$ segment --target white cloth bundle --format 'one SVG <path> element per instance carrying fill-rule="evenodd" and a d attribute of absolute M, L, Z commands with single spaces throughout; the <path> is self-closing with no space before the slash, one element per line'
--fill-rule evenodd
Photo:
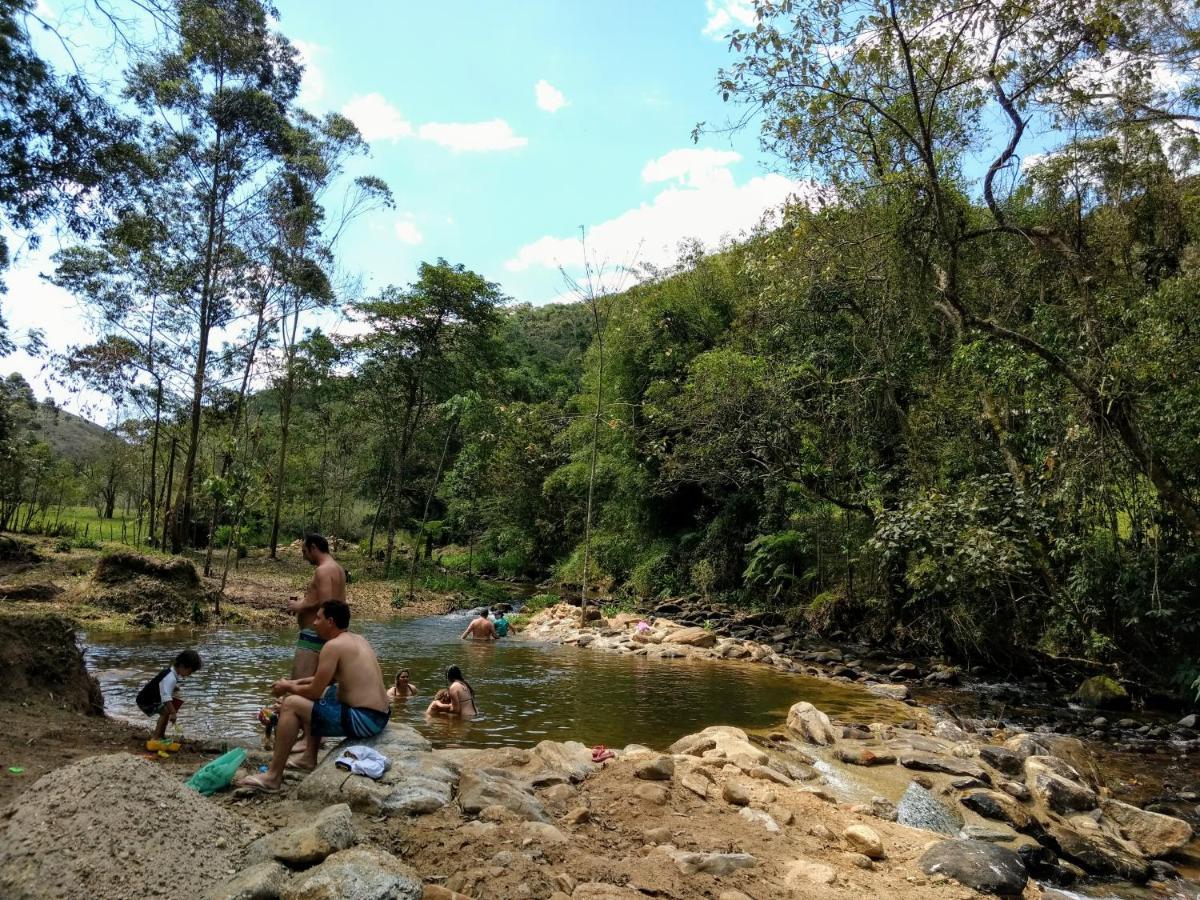
<path fill-rule="evenodd" d="M 380 779 L 390 766 L 390 760 L 384 755 L 371 747 L 356 745 L 345 749 L 335 762 L 335 766 L 348 770 L 353 774 L 363 775 L 374 780 Z"/>

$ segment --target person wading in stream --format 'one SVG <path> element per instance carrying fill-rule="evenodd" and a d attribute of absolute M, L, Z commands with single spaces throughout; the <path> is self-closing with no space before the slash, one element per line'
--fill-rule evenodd
<path fill-rule="evenodd" d="M 343 736 L 361 739 L 378 734 L 386 727 L 390 716 L 390 708 L 378 659 L 369 642 L 360 635 L 349 632 L 350 610 L 344 600 L 328 600 L 319 607 L 313 625 L 323 641 L 315 674 L 309 678 L 279 680 L 273 686 L 273 693 L 283 697 L 272 759 L 266 774 L 248 776 L 238 781 L 239 786 L 270 792 L 279 791 L 286 766 L 307 771 L 315 768 L 320 737 Z M 301 727 L 306 732 L 305 748 L 300 758 L 289 761 L 289 751 Z"/>
<path fill-rule="evenodd" d="M 303 558 L 316 568 L 302 596 L 288 598 L 287 610 L 296 614 L 299 630 L 291 675 L 292 679 L 308 678 L 314 674 L 323 642 L 317 632 L 312 626 L 321 604 L 329 600 L 346 601 L 346 578 L 345 571 L 330 554 L 327 540 L 319 534 L 306 534 L 303 540 L 302 551 Z"/>

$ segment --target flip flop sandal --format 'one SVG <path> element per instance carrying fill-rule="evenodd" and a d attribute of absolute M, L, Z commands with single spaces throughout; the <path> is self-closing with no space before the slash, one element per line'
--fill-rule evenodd
<path fill-rule="evenodd" d="M 615 754 L 603 745 L 596 745 L 592 751 L 592 762 L 598 764 L 604 762 L 605 760 L 615 758 Z"/>

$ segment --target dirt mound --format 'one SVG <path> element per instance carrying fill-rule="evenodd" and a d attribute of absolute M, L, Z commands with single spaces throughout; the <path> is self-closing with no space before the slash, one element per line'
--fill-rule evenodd
<path fill-rule="evenodd" d="M 163 560 L 127 552 L 105 554 L 99 559 L 89 587 L 85 591 L 85 599 L 100 607 L 134 615 L 135 623 L 146 626 L 202 621 L 207 615 L 208 599 L 195 568 L 189 560 L 178 558 Z"/>
<path fill-rule="evenodd" d="M 35 562 L 41 558 L 30 543 L 5 535 L 0 535 L 0 562 Z"/>
<path fill-rule="evenodd" d="M 63 592 L 62 588 L 52 583 L 33 583 L 14 585 L 0 585 L 0 600 L 19 601 L 47 601 L 52 600 Z"/>
<path fill-rule="evenodd" d="M 0 845 L 0 897 L 13 898 L 103 897 L 196 896 L 198 887 L 224 878 L 241 848 L 258 836 L 258 829 L 203 797 L 147 761 L 125 753 L 88 758 L 45 775 L 2 814 L 8 819 Z"/>
<path fill-rule="evenodd" d="M 87 673 L 82 654 L 76 640 L 76 624 L 70 620 L 55 614 L 29 614 L 13 613 L 0 618 L 0 692 L 8 699 L 47 700 L 67 708 L 99 714 L 103 712 L 103 701 L 98 682 Z"/>

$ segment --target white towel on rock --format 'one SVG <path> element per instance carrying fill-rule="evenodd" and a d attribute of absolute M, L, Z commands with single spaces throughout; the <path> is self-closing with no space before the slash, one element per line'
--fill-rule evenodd
<path fill-rule="evenodd" d="M 390 760 L 380 752 L 367 746 L 355 745 L 345 749 L 335 761 L 335 765 L 343 769 L 347 769 L 353 774 L 363 775 L 374 780 L 380 779 L 390 766 Z"/>

